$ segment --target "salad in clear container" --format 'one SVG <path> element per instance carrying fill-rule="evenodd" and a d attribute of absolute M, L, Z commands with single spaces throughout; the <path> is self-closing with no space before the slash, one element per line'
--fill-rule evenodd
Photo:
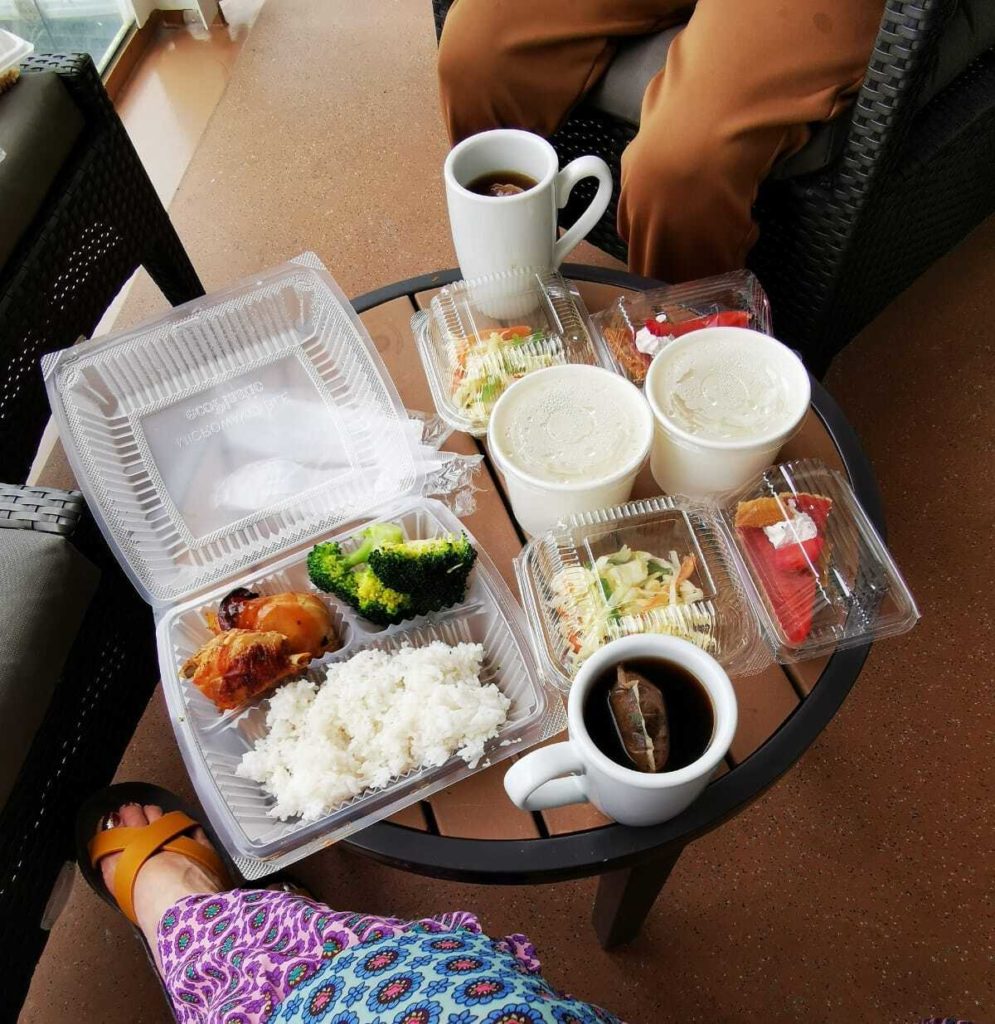
<path fill-rule="evenodd" d="M 412 329 L 438 413 L 453 428 L 483 437 L 496 402 L 510 385 L 533 371 L 567 363 L 607 365 L 608 359 L 597 338 L 579 293 L 557 273 L 524 269 L 453 283 L 433 298 L 429 310 L 418 313 L 412 318 Z"/>

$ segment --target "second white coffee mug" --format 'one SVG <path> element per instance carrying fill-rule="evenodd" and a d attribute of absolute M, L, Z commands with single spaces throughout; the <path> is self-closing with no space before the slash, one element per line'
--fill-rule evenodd
<path fill-rule="evenodd" d="M 521 268 L 555 269 L 598 222 L 610 203 L 612 191 L 612 174 L 606 162 L 594 155 L 579 157 L 559 171 L 556 150 L 541 136 L 518 129 L 499 129 L 473 135 L 454 146 L 444 162 L 444 177 L 452 234 L 462 277 L 475 278 Z M 507 170 L 533 179 L 538 184 L 516 195 L 496 197 L 474 193 L 466 187 L 481 176 Z M 595 177 L 599 183 L 595 198 L 574 225 L 557 239 L 557 211 L 565 205 L 574 186 L 584 178 Z"/>
<path fill-rule="evenodd" d="M 662 635 L 642 634 L 623 637 L 602 647 L 582 665 L 572 685 L 568 701 L 568 740 L 537 749 L 520 758 L 505 775 L 504 786 L 511 800 L 522 809 L 533 811 L 589 801 L 608 817 L 628 826 L 649 826 L 671 820 L 699 796 L 725 756 L 735 734 L 738 718 L 736 696 L 727 674 L 713 657 L 687 641 Z M 711 740 L 699 759 L 673 772 L 645 773 L 617 764 L 596 746 L 585 728 L 583 711 L 589 690 L 607 668 L 632 658 L 659 658 L 681 665 L 704 686 L 712 705 L 714 724 Z"/>

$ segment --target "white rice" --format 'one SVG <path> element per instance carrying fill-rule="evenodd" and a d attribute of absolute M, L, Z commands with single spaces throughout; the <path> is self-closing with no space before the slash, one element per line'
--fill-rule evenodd
<path fill-rule="evenodd" d="M 393 654 L 370 649 L 328 668 L 325 682 L 319 685 L 307 679 L 283 686 L 271 698 L 266 720 L 267 732 L 242 759 L 236 774 L 259 782 L 277 801 L 268 814 L 283 819 L 299 816 L 303 821 L 314 821 L 365 790 L 384 787 L 395 778 L 418 767 L 443 765 L 455 752 L 473 767 L 484 754 L 484 745 L 506 720 L 511 701 L 493 684 L 481 685 L 479 677 L 484 650 L 480 644 L 461 643 L 453 647 L 438 641 L 422 647 L 405 647 Z"/>

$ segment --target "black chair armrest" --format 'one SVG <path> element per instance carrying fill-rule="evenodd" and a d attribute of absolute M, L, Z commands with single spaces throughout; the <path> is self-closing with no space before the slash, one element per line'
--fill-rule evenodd
<path fill-rule="evenodd" d="M 104 88 L 100 75 L 88 53 L 55 53 L 51 54 L 35 54 L 25 59 L 21 67 L 22 73 L 53 72 L 58 74 L 62 82 L 86 121 L 87 130 L 92 131 L 119 123 L 112 104 Z"/>
<path fill-rule="evenodd" d="M 432 0 L 433 11 L 437 41 L 441 36 L 442 29 L 448 12 L 455 0 Z"/>
<path fill-rule="evenodd" d="M 0 529 L 20 529 L 59 534 L 67 538 L 73 536 L 85 507 L 83 496 L 79 491 L 71 491 L 53 488 L 0 483 Z"/>

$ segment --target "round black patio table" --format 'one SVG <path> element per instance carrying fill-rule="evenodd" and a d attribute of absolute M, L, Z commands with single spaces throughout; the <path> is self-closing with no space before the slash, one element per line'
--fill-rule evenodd
<path fill-rule="evenodd" d="M 345 841 L 356 852 L 405 870 L 448 879 L 487 884 L 544 883 L 595 875 L 601 875 L 593 921 L 600 941 L 606 947 L 633 939 L 685 846 L 738 813 L 788 770 L 832 719 L 858 677 L 870 649 L 868 645 L 836 653 L 827 660 L 815 684 L 798 693 L 797 707 L 750 756 L 710 783 L 701 797 L 679 816 L 657 827 L 631 828 L 612 823 L 582 831 L 527 839 L 472 839 L 409 828 L 392 822 L 378 822 Z M 835 448 L 861 503 L 883 534 L 883 521 L 880 497 L 873 473 L 856 435 L 834 400 L 817 380 L 812 380 L 812 408 Z M 353 305 L 361 315 L 398 299 L 410 299 L 412 310 L 419 304 L 416 297 L 458 279 L 458 271 L 452 270 L 405 280 L 355 298 Z M 561 271 L 583 289 L 584 284 L 639 291 L 659 283 L 610 269 L 568 264 Z M 411 372 L 421 373 L 411 341 Z"/>

